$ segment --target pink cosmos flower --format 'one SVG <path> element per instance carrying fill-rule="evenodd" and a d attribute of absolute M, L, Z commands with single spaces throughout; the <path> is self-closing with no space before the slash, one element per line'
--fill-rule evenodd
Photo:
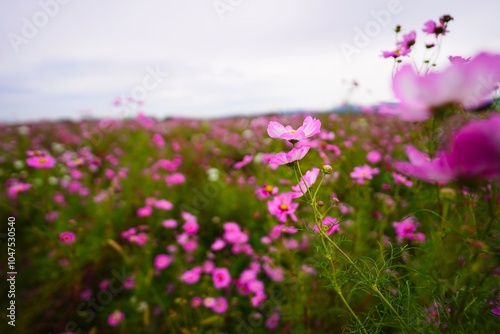
<path fill-rule="evenodd" d="M 413 121 L 422 121 L 431 117 L 433 111 L 445 105 L 456 104 L 469 108 L 474 108 L 483 104 L 498 87 L 500 79 L 500 54 L 480 53 L 469 62 L 452 64 L 442 72 L 434 72 L 421 75 L 417 74 L 411 65 L 404 65 L 395 75 L 393 79 L 393 91 L 401 103 L 395 106 L 381 106 L 379 113 L 397 116 L 404 120 Z"/>
<path fill-rule="evenodd" d="M 298 198 L 303 196 L 303 193 L 306 193 L 311 186 L 315 183 L 319 174 L 319 168 L 313 168 L 305 173 L 303 177 L 303 178 L 298 185 L 292 186 L 293 191 L 292 195 L 294 198 Z"/>
<path fill-rule="evenodd" d="M 268 202 L 268 209 L 270 213 L 278 218 L 280 222 L 285 223 L 288 215 L 292 220 L 292 221 L 297 222 L 297 218 L 294 213 L 298 207 L 298 203 L 293 203 L 292 201 L 293 197 L 291 193 L 282 193 L 274 198 L 274 199 Z"/>
<path fill-rule="evenodd" d="M 271 185 L 264 185 L 260 187 L 255 191 L 255 192 L 257 196 L 260 200 L 268 198 L 268 197 L 276 195 L 278 192 L 278 188 Z"/>
<path fill-rule="evenodd" d="M 72 232 L 66 231 L 59 234 L 59 238 L 62 244 L 72 244 L 75 240 L 75 234 Z"/>
<path fill-rule="evenodd" d="M 124 313 L 118 310 L 115 310 L 108 318 L 108 324 L 113 327 L 116 326 L 121 323 L 124 319 L 125 318 Z"/>
<path fill-rule="evenodd" d="M 27 159 L 26 161 L 27 165 L 37 169 L 42 168 L 51 168 L 55 165 L 56 161 L 53 157 L 46 155 L 44 156 L 33 156 Z"/>
<path fill-rule="evenodd" d="M 400 50 L 410 50 L 413 45 L 415 44 L 416 38 L 416 32 L 414 31 L 409 32 L 409 33 L 402 36 L 402 40 L 398 42 L 397 41 L 397 45 Z"/>
<path fill-rule="evenodd" d="M 303 146 L 299 148 L 294 148 L 293 147 L 291 151 L 287 153 L 283 152 L 277 153 L 274 157 L 270 159 L 269 164 L 273 164 L 280 165 L 290 164 L 296 161 L 300 160 L 306 155 L 310 148 L 311 147 L 305 146 Z"/>
<path fill-rule="evenodd" d="M 214 251 L 218 251 L 224 248 L 226 244 L 223 239 L 217 238 L 211 246 L 211 249 Z"/>
<path fill-rule="evenodd" d="M 272 138 L 281 139 L 287 140 L 291 142 L 296 142 L 302 139 L 310 137 L 316 134 L 320 133 L 321 123 L 320 121 L 310 116 L 307 116 L 304 121 L 302 126 L 301 126 L 296 130 L 289 125 L 285 127 L 281 124 L 277 122 L 273 121 L 270 122 L 267 128 L 268 135 Z"/>
<path fill-rule="evenodd" d="M 160 254 L 155 257 L 154 264 L 155 268 L 161 270 L 166 268 L 171 264 L 172 260 L 170 256 L 166 254 Z"/>
<path fill-rule="evenodd" d="M 410 240 L 421 241 L 425 241 L 425 235 L 422 233 L 416 233 L 416 229 L 421 225 L 415 221 L 413 217 L 409 217 L 401 222 L 393 222 L 392 225 L 394 228 L 396 233 L 397 239 L 400 243 L 405 239 Z"/>
<path fill-rule="evenodd" d="M 373 168 L 368 165 L 364 164 L 366 165 L 355 167 L 353 171 L 350 174 L 351 177 L 356 180 L 356 182 L 360 184 L 364 184 L 365 180 L 370 180 L 374 177 L 372 176 L 379 173 L 379 169 L 377 168 Z"/>
<path fill-rule="evenodd" d="M 367 155 L 366 157 L 368 162 L 375 164 L 381 161 L 382 160 L 382 156 L 380 152 L 375 150 L 376 151 L 370 151 Z"/>
<path fill-rule="evenodd" d="M 19 193 L 24 192 L 28 190 L 32 187 L 32 185 L 27 183 L 16 183 L 8 187 L 8 190 L 7 191 L 9 200 L 10 199 L 15 199 Z"/>
<path fill-rule="evenodd" d="M 245 166 L 249 164 L 253 159 L 253 155 L 245 155 L 242 161 L 240 161 L 234 164 L 233 167 L 235 169 L 240 169 Z"/>
<path fill-rule="evenodd" d="M 337 232 L 340 231 L 340 224 L 336 218 L 333 218 L 329 216 L 327 216 L 323 219 L 322 224 L 322 226 L 324 229 L 327 235 L 330 236 L 333 232 Z M 314 232 L 319 233 L 320 232 L 317 226 L 315 224 L 314 228 Z"/>
<path fill-rule="evenodd" d="M 212 276 L 214 287 L 218 289 L 228 287 L 231 282 L 231 279 L 230 274 L 227 268 L 216 268 L 212 270 Z"/>
<path fill-rule="evenodd" d="M 160 148 L 165 146 L 165 142 L 163 138 L 160 134 L 154 134 L 153 137 L 153 141 L 156 145 L 156 146 Z"/>
<path fill-rule="evenodd" d="M 455 64 L 464 64 L 469 62 L 470 61 L 470 57 L 468 58 L 464 58 L 460 56 L 449 56 L 448 58 L 450 62 L 450 63 Z"/>
<path fill-rule="evenodd" d="M 279 322 L 280 317 L 278 313 L 274 313 L 266 320 L 265 325 L 267 329 L 269 329 L 273 330 L 277 328 L 278 328 Z"/>
<path fill-rule="evenodd" d="M 176 220 L 172 219 L 167 219 L 162 222 L 162 226 L 166 228 L 176 228 L 178 224 Z"/>
<path fill-rule="evenodd" d="M 225 312 L 227 312 L 226 311 L 228 307 L 228 303 L 225 297 L 218 297 L 216 299 L 215 297 L 215 302 L 213 306 L 212 305 L 212 310 L 217 313 L 221 314 Z"/>
<path fill-rule="evenodd" d="M 445 151 L 439 151 L 434 159 L 430 159 L 428 155 L 410 146 L 405 147 L 409 162 L 395 162 L 394 167 L 401 173 L 421 179 L 428 182 L 439 182 L 446 183 L 453 179 L 474 179 L 479 178 L 495 180 L 500 183 L 500 131 L 500 116 L 494 114 L 490 119 L 474 121 L 463 127 L 454 134 L 449 150 Z"/>
<path fill-rule="evenodd" d="M 200 267 L 195 267 L 190 270 L 185 271 L 181 276 L 181 280 L 188 284 L 193 284 L 199 281 L 201 272 L 202 272 L 202 268 Z"/>
<path fill-rule="evenodd" d="M 189 235 L 193 235 L 197 233 L 199 228 L 199 226 L 197 222 L 195 221 L 188 221 L 184 223 L 182 227 L 187 234 Z"/>
<path fill-rule="evenodd" d="M 146 206 L 146 207 L 139 208 L 137 211 L 137 215 L 140 217 L 147 217 L 151 215 L 152 213 L 152 208 L 150 206 Z"/>
<path fill-rule="evenodd" d="M 197 308 L 202 305 L 203 301 L 201 297 L 197 296 L 196 296 L 192 298 L 191 303 L 191 307 L 193 308 Z"/>
<path fill-rule="evenodd" d="M 155 207 L 162 210 L 166 210 L 167 211 L 172 209 L 173 208 L 173 204 L 170 202 L 164 199 L 159 199 L 161 200 L 157 200 L 154 204 Z"/>

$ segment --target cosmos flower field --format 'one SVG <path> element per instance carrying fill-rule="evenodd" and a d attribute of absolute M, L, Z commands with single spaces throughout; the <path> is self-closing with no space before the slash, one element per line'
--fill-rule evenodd
<path fill-rule="evenodd" d="M 394 92 L 400 103 L 366 108 L 362 113 L 274 115 L 205 120 L 174 118 L 159 121 L 141 113 L 130 119 L 0 125 L 1 148 L 0 163 L 2 235 L 2 251 L 15 259 L 15 328 L 2 321 L 2 332 L 35 333 L 472 333 L 498 333 L 500 323 L 500 116 L 495 103 L 472 113 L 490 97 L 500 79 L 500 55 L 482 53 L 471 59 L 455 59 L 442 71 L 423 73 L 403 65 L 394 76 Z M 386 55 L 395 59 L 409 53 L 411 35 L 405 36 L 399 50 Z M 441 27 L 425 23 L 428 34 L 447 31 L 442 20 Z M 15 228 L 15 246 L 7 236 L 8 228 Z M 1 269 L 2 280 L 10 278 L 6 263 Z M 483 74 L 489 72 L 492 84 L 484 86 Z M 4 312 L 10 305 L 1 298 Z M 480 94 L 475 84 L 483 84 Z"/>

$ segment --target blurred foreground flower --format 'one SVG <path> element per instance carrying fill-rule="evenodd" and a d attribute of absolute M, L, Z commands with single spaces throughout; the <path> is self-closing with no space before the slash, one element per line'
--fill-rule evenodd
<path fill-rule="evenodd" d="M 406 152 L 410 162 L 397 162 L 393 165 L 398 171 L 404 174 L 415 177 L 428 182 L 440 182 L 445 183 L 455 179 L 467 180 L 480 178 L 483 179 L 490 179 L 500 182 L 500 115 L 494 115 L 486 120 L 473 121 L 456 132 L 453 137 L 449 151 L 439 151 L 433 159 L 426 154 L 417 150 L 412 146 L 406 146 Z"/>
<path fill-rule="evenodd" d="M 381 105 L 379 113 L 397 116 L 406 121 L 423 121 L 430 118 L 437 109 L 450 105 L 459 105 L 466 108 L 475 108 L 484 104 L 498 87 L 500 80 L 500 54 L 481 53 L 469 62 L 457 62 L 450 64 L 444 71 L 418 75 L 410 64 L 404 65 L 395 75 L 393 79 L 393 91 L 401 103 L 395 106 Z"/>

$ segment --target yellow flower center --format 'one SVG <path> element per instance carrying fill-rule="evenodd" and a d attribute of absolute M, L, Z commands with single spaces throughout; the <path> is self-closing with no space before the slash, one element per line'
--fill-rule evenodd
<path fill-rule="evenodd" d="M 268 185 L 265 187 L 265 191 L 269 193 L 272 193 L 273 189 L 274 188 L 270 185 Z"/>
<path fill-rule="evenodd" d="M 292 129 L 288 131 L 291 133 L 293 133 L 297 131 L 293 129 Z"/>
<path fill-rule="evenodd" d="M 278 207 L 283 211 L 289 210 L 287 209 L 289 208 L 287 204 L 282 204 Z"/>
<path fill-rule="evenodd" d="M 47 161 L 47 159 L 43 157 L 42 157 L 38 159 L 38 162 L 41 164 L 45 164 Z"/>

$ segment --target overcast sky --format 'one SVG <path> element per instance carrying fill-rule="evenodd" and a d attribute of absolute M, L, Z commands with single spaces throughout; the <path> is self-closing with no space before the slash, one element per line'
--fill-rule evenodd
<path fill-rule="evenodd" d="M 15 122 L 42 119 L 79 118 L 89 114 L 99 117 L 120 117 L 111 103 L 116 97 L 132 95 L 146 100 L 141 109 L 148 115 L 159 117 L 174 116 L 205 117 L 259 113 L 272 111 L 328 109 L 343 104 L 354 79 L 360 85 L 349 97 L 349 102 L 366 105 L 393 99 L 390 83 L 392 60 L 380 58 L 381 50 L 394 49 L 394 26 L 401 23 L 403 31 L 417 30 L 417 48 L 414 56 L 417 63 L 422 61 L 423 42 L 433 40 L 422 32 L 423 23 L 430 19 L 437 20 L 442 14 L 450 14 L 456 19 L 449 24 L 449 33 L 444 39 L 438 63 L 446 65 L 448 55 L 472 56 L 483 50 L 500 53 L 500 0 L 475 1 L 453 0 L 440 1 L 418 0 L 190 0 L 26 0 L 22 1 L 1 1 L 0 9 L 0 121 Z"/>

